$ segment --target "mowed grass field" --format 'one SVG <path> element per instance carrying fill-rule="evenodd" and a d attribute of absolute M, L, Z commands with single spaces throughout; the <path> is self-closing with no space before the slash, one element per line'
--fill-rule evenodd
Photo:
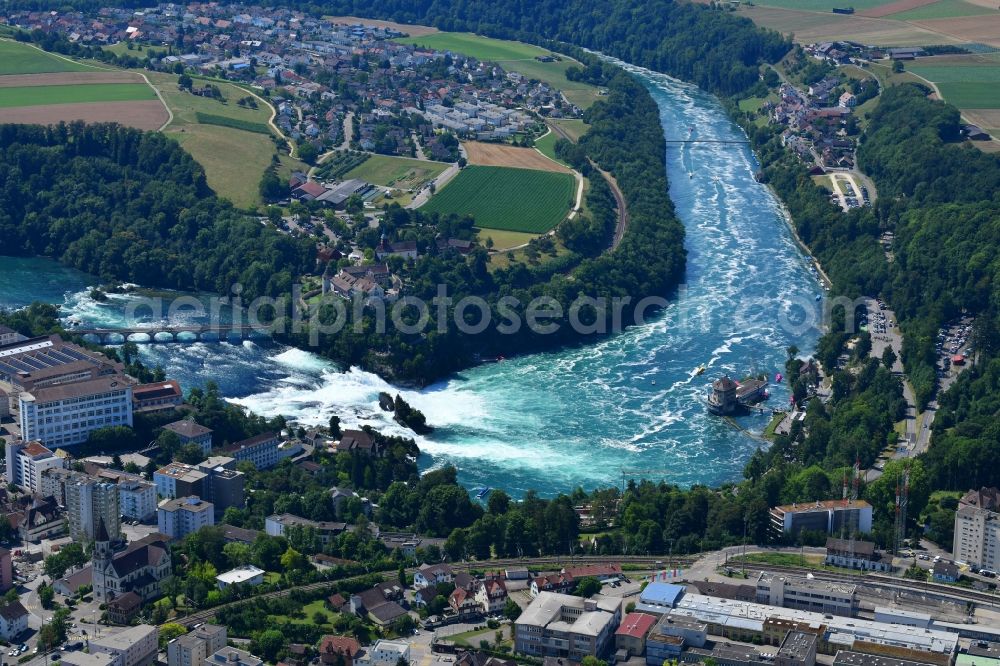
<path fill-rule="evenodd" d="M 394 41 L 426 47 L 441 51 L 451 51 L 484 61 L 496 62 L 506 70 L 518 72 L 532 79 L 537 79 L 563 91 L 568 100 L 581 108 L 587 108 L 599 98 L 597 86 L 568 80 L 564 72 L 571 66 L 579 64 L 568 56 L 560 56 L 562 60 L 551 62 L 539 62 L 535 56 L 552 56 L 552 52 L 536 46 L 513 41 L 495 39 L 469 33 L 439 32 L 427 35 L 401 38 Z"/>
<path fill-rule="evenodd" d="M 259 101 L 257 110 L 236 105 L 237 100 L 249 95 L 248 91 L 231 84 L 213 81 L 227 100 L 226 104 L 178 90 L 176 74 L 148 73 L 151 83 L 160 91 L 175 116 L 164 132 L 178 141 L 205 169 L 208 184 L 219 196 L 227 198 L 239 207 L 249 207 L 261 203 L 258 188 L 260 178 L 271 163 L 276 147 L 269 134 L 262 134 L 214 124 L 198 123 L 198 113 L 266 126 L 272 111 L 268 105 Z M 308 170 L 307 166 L 296 160 L 285 158 L 282 163 L 285 170 Z M 195 85 L 204 85 L 199 80 Z"/>
<path fill-rule="evenodd" d="M 945 100 L 961 109 L 993 109 L 1000 108 L 1000 56 L 993 54 L 982 56 L 956 56 L 939 60 L 931 58 L 910 63 L 908 69 L 913 73 L 935 83 Z"/>
<path fill-rule="evenodd" d="M 449 167 L 447 163 L 381 155 L 371 155 L 367 160 L 344 175 L 343 179 L 358 178 L 374 184 L 403 189 L 416 189 L 436 177 Z"/>
<path fill-rule="evenodd" d="M 107 84 L 94 84 L 39 86 L 0 87 L 0 108 L 98 102 L 119 102 L 157 99 L 154 91 L 144 83 L 111 83 Z"/>
<path fill-rule="evenodd" d="M 95 71 L 94 67 L 66 60 L 19 42 L 0 40 L 0 75 L 85 71 Z"/>
<path fill-rule="evenodd" d="M 538 233 L 547 232 L 563 220 L 571 206 L 575 193 L 575 179 L 569 174 L 506 167 L 468 166 L 423 206 L 422 210 L 447 214 L 473 215 L 479 228 Z"/>

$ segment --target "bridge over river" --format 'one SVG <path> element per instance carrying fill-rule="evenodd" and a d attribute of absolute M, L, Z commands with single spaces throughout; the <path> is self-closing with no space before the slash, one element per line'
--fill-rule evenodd
<path fill-rule="evenodd" d="M 138 343 L 180 343 L 224 341 L 231 339 L 245 340 L 253 336 L 268 337 L 272 332 L 270 327 L 262 325 L 237 324 L 207 325 L 191 324 L 187 325 L 152 325 L 132 327 L 108 328 L 92 328 L 76 327 L 72 329 L 73 333 L 96 338 L 102 344 L 114 344 L 127 341 Z"/>

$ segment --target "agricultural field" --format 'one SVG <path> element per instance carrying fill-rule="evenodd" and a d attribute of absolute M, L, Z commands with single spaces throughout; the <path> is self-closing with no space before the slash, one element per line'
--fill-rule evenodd
<path fill-rule="evenodd" d="M 419 189 L 427 182 L 435 178 L 447 169 L 449 165 L 443 162 L 429 161 L 381 155 L 372 155 L 366 160 L 345 174 L 343 178 L 358 178 L 374 184 L 401 189 Z"/>
<path fill-rule="evenodd" d="M 341 178 L 344 174 L 358 166 L 371 157 L 369 153 L 358 152 L 347 150 L 338 150 L 326 157 L 320 165 L 316 168 L 315 175 L 317 178 L 333 180 Z"/>
<path fill-rule="evenodd" d="M 828 41 L 849 40 L 885 46 L 921 46 L 929 44 L 955 44 L 963 42 L 959 38 L 922 27 L 918 24 L 895 20 L 891 17 L 883 18 L 868 18 L 857 15 L 848 16 L 822 12 L 760 6 L 740 7 L 739 13 L 760 25 L 793 36 L 795 41 L 802 44 Z"/>
<path fill-rule="evenodd" d="M 87 122 L 115 122 L 147 130 L 159 129 L 167 120 L 168 113 L 153 91 L 138 74 L 83 64 L 58 57 L 22 43 L 0 40 L 0 122 L 46 124 L 79 120 Z"/>
<path fill-rule="evenodd" d="M 943 98 L 965 112 L 969 110 L 979 110 L 1000 109 L 1000 54 L 966 56 L 949 56 L 921 59 L 908 65 L 910 72 L 935 83 Z"/>
<path fill-rule="evenodd" d="M 155 100 L 156 96 L 152 89 L 144 83 L 106 83 L 102 84 L 57 85 L 0 87 L 0 108 L 53 105 L 58 104 L 75 104 L 97 102 L 120 102 L 146 100 Z"/>
<path fill-rule="evenodd" d="M 31 74 L 55 72 L 74 72 L 95 71 L 93 67 L 61 58 L 28 45 L 17 42 L 5 40 L 0 40 L 0 76 L 12 74 Z"/>
<path fill-rule="evenodd" d="M 834 8 L 853 7 L 857 12 L 887 4 L 886 0 L 756 0 L 755 4 L 770 7 L 829 13 Z"/>
<path fill-rule="evenodd" d="M 272 111 L 269 105 L 260 102 L 257 109 L 240 107 L 236 101 L 250 94 L 245 90 L 232 84 L 214 81 L 227 101 L 225 104 L 215 99 L 197 96 L 179 89 L 176 75 L 156 73 L 149 73 L 150 82 L 160 91 L 173 113 L 173 119 L 163 132 L 178 141 L 205 169 L 208 184 L 216 193 L 241 207 L 249 207 L 260 203 L 258 188 L 260 176 L 271 163 L 276 147 L 269 129 L 267 133 L 262 133 L 263 128 L 267 127 Z"/>
<path fill-rule="evenodd" d="M 980 43 L 995 47 L 1000 47 L 1000 12 L 994 11 L 987 15 L 954 17 L 941 18 L 915 21 L 911 24 L 931 31 L 939 35 L 948 37 L 960 43 Z"/>
<path fill-rule="evenodd" d="M 422 210 L 473 216 L 479 228 L 539 233 L 549 231 L 565 218 L 575 196 L 575 179 L 569 174 L 496 166 L 467 166 L 446 186 L 432 197 Z"/>
<path fill-rule="evenodd" d="M 920 7 L 897 13 L 891 14 L 891 18 L 896 20 L 917 21 L 922 20 L 984 15 L 997 13 L 996 8 L 992 9 L 961 0 L 938 0 Z"/>
<path fill-rule="evenodd" d="M 515 147 L 503 144 L 474 142 L 470 141 L 463 144 L 467 152 L 469 164 L 488 166 L 500 166 L 566 173 L 571 173 L 570 169 L 555 160 L 554 154 L 550 157 L 530 148 Z M 554 145 L 554 137 L 549 145 Z M 555 135 L 551 132 L 547 137 Z"/>
<path fill-rule="evenodd" d="M 563 91 L 568 100 L 581 108 L 587 108 L 599 98 L 597 87 L 581 82 L 570 81 L 565 75 L 565 71 L 577 62 L 567 56 L 560 56 L 560 60 L 552 62 L 539 62 L 535 57 L 551 55 L 550 51 L 535 46 L 513 41 L 500 40 L 467 33 L 438 32 L 429 35 L 400 38 L 395 41 L 431 48 L 438 50 L 459 53 L 481 60 L 495 62 L 508 71 L 516 71 L 530 78 L 545 82 Z"/>

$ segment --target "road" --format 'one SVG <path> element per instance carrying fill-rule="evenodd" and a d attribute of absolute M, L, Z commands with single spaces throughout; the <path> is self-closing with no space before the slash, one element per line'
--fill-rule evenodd
<path fill-rule="evenodd" d="M 433 180 L 427 184 L 416 194 L 411 202 L 405 208 L 414 209 L 418 208 L 428 201 L 431 195 L 431 190 L 430 185 L 433 184 L 435 191 L 439 190 L 458 174 L 460 169 L 457 163 L 451 165 Z"/>

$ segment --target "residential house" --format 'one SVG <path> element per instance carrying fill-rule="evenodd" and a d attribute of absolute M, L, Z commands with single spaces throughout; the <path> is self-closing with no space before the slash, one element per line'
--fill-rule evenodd
<path fill-rule="evenodd" d="M 454 579 L 454 575 L 453 571 L 449 565 L 442 563 L 440 564 L 431 565 L 423 564 L 414 574 L 414 581 L 413 585 L 416 590 L 432 584 L 443 583 L 453 583 Z"/>
<path fill-rule="evenodd" d="M 27 631 L 29 613 L 19 601 L 14 601 L 6 605 L 0 607 L 0 638 L 8 642 L 12 642 Z"/>
<path fill-rule="evenodd" d="M 361 651 L 361 646 L 355 638 L 348 636 L 339 636 L 327 635 L 321 639 L 318 650 L 320 662 L 328 666 L 354 666 L 354 660 Z"/>

